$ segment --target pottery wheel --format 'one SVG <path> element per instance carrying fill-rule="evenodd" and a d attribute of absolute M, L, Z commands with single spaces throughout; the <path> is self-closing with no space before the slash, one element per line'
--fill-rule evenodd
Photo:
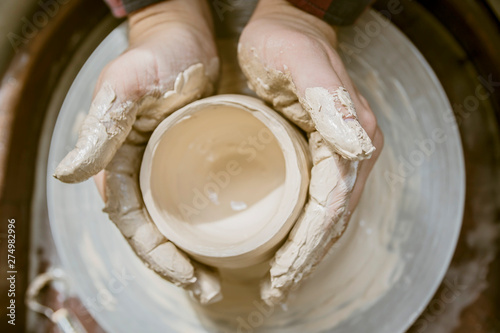
<path fill-rule="evenodd" d="M 103 204 L 92 180 L 76 185 L 66 185 L 51 178 L 55 166 L 76 142 L 79 124 L 89 108 L 93 89 L 101 69 L 127 47 L 126 25 L 119 26 L 106 37 L 81 69 L 64 100 L 53 134 L 48 163 L 47 186 L 47 199 L 52 232 L 64 267 L 77 294 L 102 327 L 109 332 L 204 332 L 210 330 L 233 332 L 237 324 L 240 332 L 260 331 L 265 332 L 402 332 L 410 325 L 431 298 L 444 275 L 454 250 L 461 224 L 465 189 L 464 168 L 460 139 L 449 103 L 436 77 L 416 48 L 391 24 L 368 38 L 368 42 L 360 46 L 355 28 L 365 29 L 367 23 L 374 20 L 375 12 L 368 12 L 352 27 L 341 30 L 340 39 L 345 62 L 354 81 L 373 109 L 385 136 L 385 147 L 371 175 L 359 206 L 345 234 L 320 266 L 316 274 L 297 291 L 287 308 L 271 309 L 263 306 L 253 289 L 233 293 L 226 288 L 224 302 L 207 308 L 198 307 L 182 290 L 171 285 L 145 267 L 132 251 L 126 241 L 102 211 Z M 236 39 L 219 39 L 219 46 L 223 66 L 219 93 L 250 94 L 236 62 Z"/>

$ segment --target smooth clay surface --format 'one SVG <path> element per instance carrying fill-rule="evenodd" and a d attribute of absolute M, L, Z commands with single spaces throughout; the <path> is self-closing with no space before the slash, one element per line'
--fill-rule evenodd
<path fill-rule="evenodd" d="M 309 158 L 304 138 L 282 118 L 258 100 L 246 96 L 228 95 L 219 95 L 190 104 L 165 120 L 154 133 L 145 152 L 141 168 L 141 187 L 146 205 L 160 231 L 170 240 L 202 262 L 219 267 L 245 267 L 269 258 L 275 246 L 281 242 L 297 218 L 305 202 L 309 180 Z"/>

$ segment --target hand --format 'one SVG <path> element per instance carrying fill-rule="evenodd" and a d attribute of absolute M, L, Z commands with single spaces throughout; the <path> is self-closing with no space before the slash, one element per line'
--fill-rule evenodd
<path fill-rule="evenodd" d="M 249 82 L 250 87 L 261 97 L 307 133 L 313 162 L 309 191 L 309 199 L 284 245 L 279 249 L 271 262 L 270 277 L 262 284 L 261 297 L 269 304 L 283 303 L 291 290 L 297 287 L 314 269 L 326 254 L 333 243 L 343 234 L 351 213 L 357 205 L 367 178 L 383 146 L 383 135 L 377 125 L 375 117 L 366 100 L 362 97 L 349 77 L 336 49 L 337 41 L 336 31 L 323 21 L 294 7 L 284 0 L 261 0 L 249 23 L 243 31 L 238 48 L 238 54 L 240 65 Z"/>
<path fill-rule="evenodd" d="M 103 197 L 106 202 L 105 211 L 127 239 L 135 252 L 150 268 L 169 281 L 190 291 L 202 304 L 217 300 L 220 296 L 219 278 L 209 269 L 193 262 L 162 235 L 152 221 L 144 205 L 139 186 L 139 171 L 143 152 L 152 132 L 162 120 L 174 111 L 199 98 L 212 93 L 218 72 L 218 62 L 209 7 L 204 0 L 171 0 L 147 7 L 130 15 L 129 20 L 129 48 L 102 71 L 96 86 L 93 100 L 89 113 L 84 122 L 75 148 L 63 160 L 56 169 L 55 177 L 68 183 L 81 182 L 105 169 L 105 173 L 95 182 L 105 191 Z"/>

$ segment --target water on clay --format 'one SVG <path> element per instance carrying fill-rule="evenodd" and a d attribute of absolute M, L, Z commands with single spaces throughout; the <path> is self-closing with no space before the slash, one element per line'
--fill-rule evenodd
<path fill-rule="evenodd" d="M 235 244 L 251 237 L 262 229 L 264 225 L 276 214 L 280 201 L 283 196 L 286 171 L 283 153 L 278 142 L 269 129 L 258 119 L 248 112 L 232 107 L 225 106 L 208 108 L 180 121 L 165 133 L 156 148 L 151 171 L 152 176 L 151 191 L 159 206 L 160 211 L 166 211 L 182 223 L 183 232 L 192 233 L 194 238 L 207 238 L 217 243 Z"/>
<path fill-rule="evenodd" d="M 111 332 L 167 331 L 172 332 L 203 332 L 207 331 L 238 332 L 402 332 L 409 326 L 432 296 L 442 278 L 453 252 L 461 222 L 464 193 L 464 173 L 460 142 L 450 107 L 439 83 L 420 54 L 397 29 L 388 24 L 359 52 L 344 53 L 344 60 L 354 81 L 375 112 L 386 139 L 385 147 L 368 181 L 358 209 L 353 216 L 344 236 L 335 245 L 316 272 L 292 297 L 286 308 L 265 306 L 258 294 L 258 275 L 265 274 L 265 266 L 256 267 L 252 276 L 239 272 L 224 272 L 223 301 L 208 307 L 202 307 L 193 302 L 184 291 L 169 284 L 144 266 L 115 227 L 101 211 L 103 205 L 92 180 L 76 185 L 63 184 L 50 177 L 54 167 L 71 148 L 77 137 L 73 129 L 79 114 L 88 110 L 95 81 L 101 69 L 126 48 L 126 27 L 120 26 L 105 39 L 88 60 L 69 90 L 57 120 L 53 135 L 47 170 L 47 200 L 53 235 L 64 266 L 77 293 L 103 328 Z M 222 82 L 218 93 L 248 93 L 235 62 L 236 39 L 219 41 L 222 64 Z M 355 29 L 342 29 L 340 37 L 344 51 L 355 46 Z M 356 24 L 360 30 L 374 18 L 369 11 Z M 117 276 L 123 288 L 114 288 Z"/>

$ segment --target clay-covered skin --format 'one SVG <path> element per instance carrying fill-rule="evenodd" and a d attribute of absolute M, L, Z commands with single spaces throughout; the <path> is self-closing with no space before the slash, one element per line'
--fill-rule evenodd
<path fill-rule="evenodd" d="M 139 172 L 145 145 L 133 143 L 127 141 L 119 149 L 112 160 L 105 169 L 107 202 L 104 210 L 109 216 L 137 254 L 145 263 L 150 268 L 169 281 L 190 291 L 194 297 L 204 304 L 215 302 L 221 298 L 220 287 L 217 274 L 204 266 L 195 264 L 181 251 L 161 234 L 152 220 L 144 204 L 139 186 Z"/>
<path fill-rule="evenodd" d="M 273 258 L 269 276 L 262 281 L 260 297 L 270 305 L 284 303 L 292 290 L 298 287 L 306 277 L 310 275 L 337 239 L 343 234 L 351 213 L 358 201 L 369 173 L 383 145 L 383 137 L 372 111 L 366 101 L 359 93 L 350 78 L 335 48 L 337 42 L 335 30 L 324 22 L 294 7 L 284 0 L 262 0 L 241 36 L 238 48 L 238 60 L 251 88 L 262 98 L 308 134 L 313 164 L 309 189 L 309 199 L 287 240 Z"/>
<path fill-rule="evenodd" d="M 332 149 L 346 159 L 355 160 L 359 160 L 371 157 L 372 153 L 375 149 L 369 137 L 357 119 L 357 115 L 351 98 L 348 92 L 344 87 L 340 87 L 331 92 L 324 88 L 320 87 L 312 87 L 305 90 L 305 97 L 301 103 L 310 116 L 317 130 L 328 143 Z"/>
<path fill-rule="evenodd" d="M 348 160 L 335 153 L 331 147 L 316 130 L 309 135 L 309 143 L 313 164 L 309 189 L 309 199 L 305 206 L 301 216 L 297 220 L 286 242 L 277 252 L 271 263 L 270 279 L 263 282 L 261 293 L 262 299 L 269 304 L 278 304 L 286 300 L 289 291 L 298 286 L 301 281 L 309 276 L 317 265 L 326 254 L 335 240 L 339 238 L 344 231 L 348 221 L 347 206 L 356 178 L 358 166 L 358 162 Z"/>
<path fill-rule="evenodd" d="M 96 86 L 96 92 L 88 115 L 84 121 L 76 146 L 63 160 L 56 169 L 54 176 L 64 182 L 74 183 L 83 181 L 105 169 L 105 195 L 107 199 L 105 210 L 137 254 L 147 266 L 167 280 L 187 290 L 203 304 L 213 302 L 221 298 L 219 279 L 217 274 L 208 268 L 193 262 L 181 251 L 160 233 L 151 219 L 144 205 L 139 187 L 139 171 L 143 153 L 152 132 L 163 119 L 176 110 L 197 99 L 211 94 L 218 75 L 219 65 L 208 7 L 204 0 L 172 0 L 157 4 L 136 12 L 129 17 L 129 48 L 102 71 Z"/>
<path fill-rule="evenodd" d="M 170 116 L 157 127 L 150 140 L 144 154 L 140 174 L 140 183 L 145 205 L 159 230 L 180 248 L 184 250 L 194 259 L 221 269 L 243 269 L 270 259 L 287 235 L 300 214 L 308 193 L 310 168 L 310 160 L 306 140 L 294 127 L 259 100 L 249 96 L 224 94 L 211 97 L 191 103 Z"/>
<path fill-rule="evenodd" d="M 101 73 L 89 115 L 84 122 L 76 148 L 67 155 L 56 170 L 55 177 L 66 182 L 81 182 L 106 167 L 106 211 L 144 263 L 167 280 L 190 291 L 202 303 L 208 303 L 221 298 L 218 276 L 209 269 L 193 262 L 158 231 L 144 206 L 138 183 L 139 163 L 146 143 L 155 127 L 172 112 L 198 98 L 210 94 L 218 72 L 218 64 L 210 21 L 206 2 L 202 0 L 171 0 L 148 7 L 131 15 L 130 48 Z M 350 214 L 360 196 L 364 182 L 382 145 L 382 136 L 370 109 L 349 78 L 334 48 L 336 38 L 333 29 L 320 20 L 293 7 L 284 0 L 262 0 L 249 24 L 243 32 L 238 50 L 240 64 L 252 87 L 260 97 L 272 105 L 309 134 L 312 154 L 316 155 L 310 185 L 310 198 L 290 236 L 273 260 L 269 279 L 263 283 L 262 298 L 270 303 L 284 302 L 290 292 L 315 268 L 334 241 L 342 234 Z M 372 155 L 372 159 L 358 164 L 358 160 L 368 159 Z"/>
<path fill-rule="evenodd" d="M 169 114 L 192 101 L 210 93 L 213 89 L 211 80 L 203 64 L 199 63 L 191 66 L 176 77 L 173 90 L 163 91 L 162 87 L 156 87 L 147 95 L 140 97 L 139 101 L 129 100 L 120 102 L 112 83 L 105 81 L 94 98 L 89 113 L 83 122 L 75 148 L 69 152 L 56 168 L 54 176 L 61 181 L 68 183 L 79 183 L 100 172 L 111 160 L 117 150 L 129 135 L 129 140 L 141 144 L 148 137 L 143 134 L 150 133 Z"/>
<path fill-rule="evenodd" d="M 306 132 L 317 130 L 330 145 L 335 152 L 350 160 L 359 160 L 370 158 L 375 149 L 370 138 L 360 123 L 351 96 L 345 87 L 336 84 L 331 90 L 318 86 L 304 88 L 304 94 L 300 94 L 297 89 L 290 73 L 286 71 L 282 72 L 271 67 L 266 67 L 263 60 L 259 58 L 257 49 L 240 44 L 238 54 L 241 67 L 249 82 L 249 86 L 263 99 L 271 104 L 286 117 Z"/>

